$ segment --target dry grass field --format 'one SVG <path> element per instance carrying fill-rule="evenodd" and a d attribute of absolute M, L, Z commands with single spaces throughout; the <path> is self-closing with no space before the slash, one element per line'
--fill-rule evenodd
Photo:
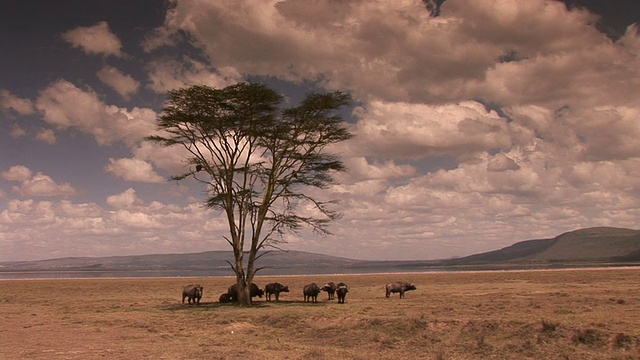
<path fill-rule="evenodd" d="M 585 270 L 353 275 L 319 275 L 284 277 L 259 277 L 256 283 L 262 287 L 268 282 L 277 281 L 289 285 L 293 292 L 282 294 L 279 303 L 258 299 L 252 308 L 217 303 L 217 299 L 234 280 L 226 277 L 47 280 L 0 280 L 0 359 L 309 359 L 640 359 L 640 269 Z M 351 288 L 344 305 L 328 300 L 326 293 L 322 293 L 317 304 L 303 303 L 302 286 L 311 282 L 321 283 L 345 281 Z M 418 290 L 407 292 L 405 299 L 385 298 L 384 283 L 399 280 L 415 282 Z M 204 297 L 200 306 L 181 304 L 182 286 L 195 282 L 204 285 Z"/>

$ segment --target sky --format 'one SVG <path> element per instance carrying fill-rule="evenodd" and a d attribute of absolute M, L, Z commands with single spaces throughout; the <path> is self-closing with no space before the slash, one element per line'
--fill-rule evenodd
<path fill-rule="evenodd" d="M 352 95 L 355 103 L 345 110 L 345 121 L 355 137 L 333 148 L 349 170 L 335 176 L 336 184 L 317 196 L 338 200 L 343 217 L 330 226 L 331 235 L 287 234 L 282 249 L 306 251 L 358 259 L 395 260 L 445 259 L 499 249 L 522 240 L 548 238 L 576 229 L 597 226 L 640 228 L 640 48 L 640 4 L 635 0 L 480 0 L 415 1 L 411 0 L 182 0 L 172 1 L 150 0 L 5 0 L 0 15 L 0 184 L 0 262 L 66 257 L 128 255 L 230 250 L 224 239 L 228 227 L 220 213 L 203 207 L 206 189 L 192 180 L 168 181 L 187 166 L 181 153 L 143 140 L 154 132 L 168 90 L 203 84 L 220 88 L 242 81 L 261 81 L 284 95 L 293 106 L 309 92 L 344 90 Z"/>

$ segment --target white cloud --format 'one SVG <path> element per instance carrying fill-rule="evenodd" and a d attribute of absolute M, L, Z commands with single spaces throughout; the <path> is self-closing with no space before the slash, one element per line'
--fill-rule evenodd
<path fill-rule="evenodd" d="M 143 212 L 133 212 L 125 210 L 119 210 L 111 215 L 113 220 L 117 223 L 127 228 L 136 229 L 147 229 L 151 230 L 155 229 L 160 230 L 163 228 L 162 224 L 155 218 Z"/>
<path fill-rule="evenodd" d="M 154 252 L 178 253 L 195 252 L 216 249 L 226 249 L 224 239 L 211 237 L 211 233 L 218 233 L 224 228 L 218 215 L 197 204 L 183 206 L 169 205 L 158 202 L 145 203 L 137 197 L 133 188 L 120 194 L 108 197 L 107 202 L 116 209 L 107 209 L 95 203 L 73 202 L 67 200 L 53 201 L 18 200 L 14 199 L 9 200 L 5 209 L 0 211 L 0 226 L 3 230 L 0 240 L 4 243 L 19 242 L 18 251 L 10 247 L 0 254 L 0 260 L 11 259 L 31 260 L 63 256 L 84 256 L 138 254 L 148 254 L 152 248 Z"/>
<path fill-rule="evenodd" d="M 75 47 L 81 48 L 86 53 L 92 55 L 114 56 L 119 57 L 123 56 L 121 50 L 122 44 L 116 35 L 112 33 L 108 24 L 104 21 L 102 21 L 93 26 L 87 27 L 78 27 L 62 34 L 62 38 Z"/>
<path fill-rule="evenodd" d="M 321 80 L 327 87 L 352 90 L 359 98 L 373 97 L 388 101 L 425 102 L 459 101 L 481 97 L 502 103 L 518 100 L 518 92 L 504 92 L 497 88 L 498 83 L 511 87 L 532 83 L 531 79 L 545 69 L 563 78 L 580 73 L 582 69 L 602 68 L 621 55 L 620 51 L 593 27 L 595 16 L 578 9 L 569 12 L 561 2 L 529 1 L 525 7 L 518 1 L 490 1 L 484 2 L 462 1 L 444 3 L 440 17 L 432 18 L 421 1 L 388 2 L 383 0 L 362 2 L 308 1 L 272 1 L 229 1 L 203 2 L 181 1 L 168 14 L 164 26 L 159 31 L 158 43 L 173 44 L 181 31 L 188 33 L 194 45 L 204 50 L 216 68 L 233 67 L 243 74 L 275 76 L 287 80 Z M 519 77 L 501 76 L 490 93 L 483 79 L 501 68 L 495 60 L 513 51 L 521 59 L 530 59 L 529 63 L 504 64 L 504 68 L 524 66 L 528 71 Z M 536 77 L 536 86 L 517 88 L 548 101 L 560 90 L 552 76 Z M 612 71 L 624 74 L 631 69 L 609 67 Z M 612 56 L 606 58 L 601 56 L 603 51 Z"/>
<path fill-rule="evenodd" d="M 151 90 L 160 93 L 164 93 L 169 90 L 187 87 L 193 85 L 206 85 L 218 88 L 222 88 L 240 81 L 242 77 L 239 72 L 232 67 L 221 67 L 217 70 L 201 62 L 185 56 L 180 60 L 164 59 L 153 61 L 149 66 L 149 78 L 150 82 L 148 86 Z"/>
<path fill-rule="evenodd" d="M 323 252 L 330 248 L 346 256 L 401 258 L 447 257 L 494 249 L 518 240 L 556 235 L 561 231 L 597 225 L 635 226 L 638 210 L 630 205 L 640 194 L 634 180 L 639 151 L 636 121 L 640 104 L 636 97 L 640 68 L 636 55 L 637 31 L 633 26 L 617 45 L 593 27 L 598 18 L 580 8 L 568 10 L 562 2 L 502 0 L 444 2 L 439 18 L 431 18 L 421 1 L 388 2 L 282 1 L 198 2 L 178 1 L 155 38 L 149 38 L 148 51 L 158 46 L 172 46 L 185 39 L 205 53 L 214 68 L 231 67 L 240 74 L 271 76 L 290 81 L 310 80 L 326 88 L 352 91 L 360 106 L 355 113 L 354 138 L 339 147 L 350 172 L 339 175 L 339 182 L 327 196 L 339 199 L 344 216 L 332 229 L 336 237 L 298 241 L 292 236 L 292 244 L 306 250 Z M 182 86 L 189 73 L 172 70 L 180 67 L 163 64 L 150 71 L 158 90 Z M 439 157 L 455 159 L 439 170 L 424 165 Z M 137 149 L 137 158 L 150 159 L 153 153 L 148 146 Z"/>
<path fill-rule="evenodd" d="M 56 143 L 56 139 L 54 131 L 50 129 L 40 129 L 36 135 L 36 139 L 51 145 Z"/>
<path fill-rule="evenodd" d="M 152 166 L 144 160 L 123 158 L 121 159 L 115 159 L 111 158 L 108 165 L 105 168 L 106 171 L 115 175 L 116 176 L 128 181 L 132 181 L 150 183 L 161 183 L 167 181 L 152 170 Z"/>
<path fill-rule="evenodd" d="M 15 165 L 7 170 L 0 173 L 0 176 L 6 180 L 13 181 L 25 181 L 31 178 L 32 174 L 30 169 L 24 166 L 20 165 Z"/>
<path fill-rule="evenodd" d="M 512 159 L 502 153 L 500 153 L 495 156 L 495 158 L 488 162 L 487 167 L 488 171 L 500 172 L 510 170 L 519 170 L 520 166 Z"/>
<path fill-rule="evenodd" d="M 639 28 L 637 23 L 629 25 L 623 37 L 619 40 L 619 44 L 620 44 L 627 50 L 631 53 L 637 56 L 640 56 L 640 33 Z"/>
<path fill-rule="evenodd" d="M 183 172 L 187 170 L 187 164 L 185 164 L 185 158 L 190 155 L 185 149 L 180 146 L 165 147 L 156 143 L 148 142 L 141 143 L 133 150 L 134 158 L 139 159 L 153 163 L 157 167 L 166 171 L 171 174 L 175 174 Z"/>
<path fill-rule="evenodd" d="M 11 110 L 15 111 L 16 114 L 21 115 L 28 115 L 34 113 L 34 107 L 31 100 L 17 97 L 7 90 L 3 89 L 0 89 L 0 109 L 4 112 Z"/>
<path fill-rule="evenodd" d="M 115 90 L 120 96 L 126 100 L 129 100 L 130 96 L 136 93 L 140 87 L 140 83 L 133 78 L 132 76 L 125 74 L 116 68 L 111 66 L 105 66 L 96 73 L 97 77 L 103 82 Z"/>
<path fill-rule="evenodd" d="M 492 149 L 507 148 L 512 144 L 506 119 L 501 118 L 494 112 L 489 112 L 480 103 L 470 102 L 434 106 L 429 105 L 373 101 L 355 111 L 359 119 L 354 129 L 356 137 L 353 147 L 359 152 L 399 158 L 419 158 L 446 154 L 463 155 Z"/>
<path fill-rule="evenodd" d="M 125 192 L 118 194 L 109 196 L 106 200 L 109 205 L 117 209 L 125 209 L 133 207 L 135 205 L 139 205 L 143 202 L 136 196 L 136 191 L 132 188 L 128 188 Z"/>
<path fill-rule="evenodd" d="M 90 218 L 92 219 L 101 217 L 103 214 L 103 209 L 94 203 L 73 203 L 67 200 L 61 200 L 59 204 L 60 212 L 61 210 L 60 216 L 63 217 Z"/>
<path fill-rule="evenodd" d="M 13 124 L 9 133 L 11 137 L 17 138 L 22 137 L 27 135 L 27 132 L 22 127 L 17 124 Z"/>
<path fill-rule="evenodd" d="M 41 92 L 36 102 L 37 109 L 42 113 L 45 121 L 63 130 L 70 127 L 74 127 L 85 133 L 93 135 L 97 143 L 101 145 L 110 144 L 116 141 L 121 141 L 131 146 L 141 141 L 144 137 L 154 133 L 156 126 L 156 114 L 153 110 L 135 107 L 131 110 L 104 104 L 96 93 L 90 89 L 82 90 L 66 80 L 60 80 L 48 86 Z"/>
<path fill-rule="evenodd" d="M 39 172 L 34 175 L 30 178 L 25 180 L 18 186 L 14 186 L 13 190 L 21 195 L 26 197 L 37 196 L 69 196 L 76 195 L 77 191 L 68 183 L 58 184 L 50 177 Z"/>
<path fill-rule="evenodd" d="M 33 174 L 31 170 L 27 167 L 22 165 L 16 165 L 0 173 L 0 177 L 9 181 L 20 182 L 20 186 L 14 186 L 13 191 L 25 197 L 36 196 L 69 196 L 76 195 L 77 191 L 68 183 L 57 184 L 51 177 L 40 172 Z"/>
<path fill-rule="evenodd" d="M 640 136 L 640 127 L 637 122 L 640 117 L 640 103 L 632 106 L 604 106 L 579 110 L 567 113 L 565 118 L 578 140 L 585 148 L 585 157 L 594 160 L 622 160 L 630 158 L 637 158 L 640 153 L 640 145 L 637 140 Z"/>
<path fill-rule="evenodd" d="M 349 173 L 349 178 L 356 179 L 389 179 L 397 177 L 407 177 L 415 174 L 416 170 L 415 168 L 409 165 L 399 165 L 390 160 L 382 162 L 376 162 L 370 163 L 365 157 L 344 158 L 344 162 L 347 168 L 347 172 Z"/>
<path fill-rule="evenodd" d="M 149 77 L 145 87 L 156 92 L 202 83 L 220 88 L 251 76 L 266 76 L 352 92 L 358 104 L 351 127 L 357 137 L 337 147 L 350 171 L 335 177 L 340 181 L 321 197 L 341 200 L 337 207 L 345 216 L 330 228 L 336 236 L 326 238 L 290 235 L 290 248 L 361 258 L 411 259 L 456 256 L 495 249 L 518 240 L 547 237 L 576 228 L 603 225 L 638 227 L 640 191 L 639 101 L 637 95 L 640 73 L 638 26 L 631 26 L 616 44 L 595 29 L 596 18 L 581 8 L 568 10 L 562 2 L 528 0 L 445 1 L 439 17 L 431 18 L 421 1 L 223 0 L 219 1 L 177 1 L 162 27 L 142 45 L 152 59 L 144 59 Z M 148 253 L 150 248 L 170 252 L 228 249 L 220 237 L 228 231 L 219 214 L 204 210 L 190 182 L 185 180 L 153 201 L 148 193 L 131 189 L 106 198 L 107 210 L 99 204 L 9 199 L 0 216 L 4 236 L 22 242 L 48 256 L 62 250 L 66 256 L 80 252 L 73 242 L 82 241 L 89 253 Z M 155 131 L 156 112 L 144 108 L 127 109 L 105 104 L 103 95 L 60 79 L 46 88 L 34 102 L 0 90 L 0 107 L 12 116 L 33 114 L 34 103 L 46 122 L 58 131 L 73 128 L 93 136 L 98 144 L 107 145 L 121 141 L 130 147 L 132 157 L 114 153 L 105 171 L 130 181 L 164 182 L 150 165 L 174 175 L 186 169 L 183 150 L 140 141 Z M 113 40 L 111 45 L 95 49 L 91 41 L 68 37 L 68 41 L 88 53 L 122 57 L 121 45 L 104 22 L 91 28 L 76 29 L 78 34 L 93 31 Z M 125 97 L 134 94 L 140 84 L 119 70 L 106 65 L 97 76 Z M 42 184 L 58 185 L 23 166 L 2 172 L 3 179 L 21 183 L 15 188 L 26 191 L 28 182 L 40 176 Z M 169 58 L 160 46 L 183 46 L 182 40 L 202 51 L 202 56 Z M 163 202 L 174 190 L 193 203 L 181 206 Z M 24 135 L 34 127 L 14 124 L 15 135 Z M 37 240 L 51 237 L 59 250 Z"/>

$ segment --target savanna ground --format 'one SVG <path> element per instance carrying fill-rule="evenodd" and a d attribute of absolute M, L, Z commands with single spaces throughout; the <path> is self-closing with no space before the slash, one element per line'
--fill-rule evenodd
<path fill-rule="evenodd" d="M 269 302 L 259 298 L 251 308 L 218 303 L 217 299 L 234 280 L 228 277 L 186 278 L 34 280 L 0 280 L 0 359 L 269 359 L 590 359 L 640 359 L 640 268 L 548 271 L 474 272 L 409 274 L 277 276 L 259 277 L 255 282 L 262 287 L 271 280 L 288 284 L 292 291 L 281 295 L 280 302 Z M 302 287 L 311 281 L 321 285 L 327 281 L 346 282 L 351 288 L 344 305 L 327 299 L 327 293 L 321 293 L 318 304 L 303 303 Z M 397 280 L 414 282 L 418 290 L 407 292 L 405 299 L 385 298 L 384 283 Z M 196 282 L 204 285 L 204 296 L 199 306 L 181 304 L 181 287 Z"/>

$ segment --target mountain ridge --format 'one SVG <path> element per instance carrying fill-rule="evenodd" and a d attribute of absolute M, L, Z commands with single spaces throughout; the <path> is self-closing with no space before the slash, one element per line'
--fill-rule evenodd
<path fill-rule="evenodd" d="M 493 263 L 528 263 L 532 264 L 549 263 L 608 262 L 623 262 L 640 260 L 640 230 L 610 227 L 593 227 L 566 232 L 553 238 L 521 241 L 504 248 L 492 251 L 444 261 L 446 265 Z"/>
<path fill-rule="evenodd" d="M 453 259 L 400 261 L 388 260 L 360 260 L 295 250 L 267 252 L 260 259 L 259 266 L 265 268 L 259 274 L 264 275 L 272 275 L 301 274 L 394 272 L 443 271 L 474 269 L 485 269 L 566 267 L 626 265 L 640 263 L 640 230 L 608 227 L 593 227 L 566 232 L 553 238 L 521 241 L 500 249 Z M 198 272 L 209 275 L 233 275 L 229 264 L 233 259 L 232 251 L 206 251 L 197 253 L 177 254 L 156 254 L 100 257 L 70 257 L 31 261 L 0 262 L 0 272 L 46 272 L 85 271 L 96 272 L 171 271 L 178 273 Z"/>

